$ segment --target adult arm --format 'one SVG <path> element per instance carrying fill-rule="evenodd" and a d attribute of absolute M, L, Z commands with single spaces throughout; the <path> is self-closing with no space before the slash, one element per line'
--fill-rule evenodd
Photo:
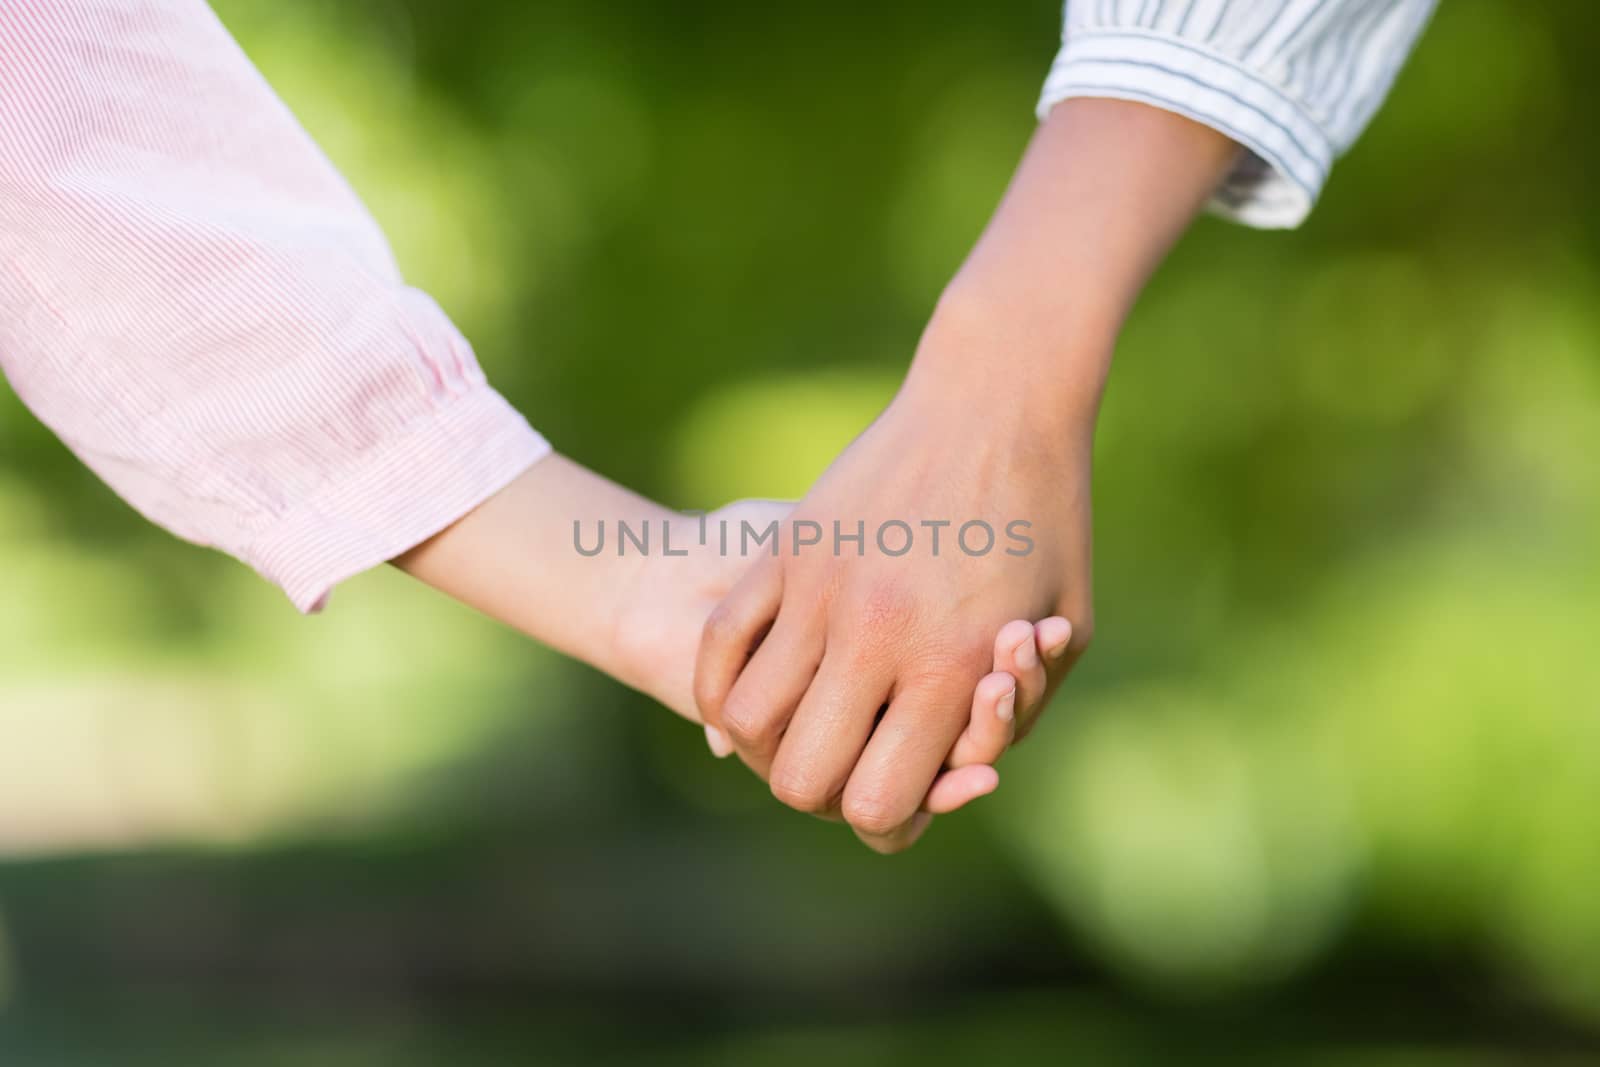
<path fill-rule="evenodd" d="M 986 521 L 1029 521 L 1036 550 L 1025 556 L 945 554 L 821 553 L 768 560 L 756 566 L 710 618 L 697 667 L 696 694 L 705 718 L 731 736 L 740 755 L 791 807 L 821 813 L 839 810 L 873 848 L 895 851 L 914 840 L 916 806 L 961 728 L 960 693 L 982 667 L 983 636 L 1006 618 L 1062 614 L 1074 624 L 1072 646 L 1050 672 L 1052 687 L 1080 655 L 1092 631 L 1089 475 L 1093 429 L 1117 333 L 1149 275 L 1202 206 L 1257 225 L 1293 225 L 1310 209 L 1334 156 L 1371 116 L 1432 5 L 1430 0 L 1283 0 L 1275 3 L 1109 0 L 1068 4 L 1064 45 L 1044 89 L 1040 126 L 993 220 L 938 304 L 900 393 L 882 416 L 837 460 L 793 514 L 821 525 Z"/>
<path fill-rule="evenodd" d="M 1310 213 L 1337 157 L 1354 144 L 1382 103 L 1438 0 L 1068 0 L 1064 8 L 1062 45 L 1047 76 L 1037 108 L 1042 119 L 1061 100 L 1078 97 L 1111 98 L 1141 102 L 1188 117 L 1219 131 L 1244 148 L 1208 198 L 1211 211 L 1248 225 L 1272 228 L 1295 227 Z"/>
<path fill-rule="evenodd" d="M 885 852 L 909 845 L 913 815 L 964 725 L 963 697 L 985 668 L 986 642 L 1007 619 L 1064 615 L 1074 627 L 1069 653 L 1050 672 L 1057 683 L 1092 635 L 1089 486 L 1093 426 L 1116 332 L 1135 293 L 1232 161 L 1237 148 L 1217 132 L 1170 113 L 1122 101 L 1075 100 L 1057 107 L 1038 131 L 998 212 L 931 318 L 902 389 L 882 416 L 840 456 L 796 508 L 792 520 L 867 534 L 858 556 L 856 544 L 764 558 L 709 619 L 697 666 L 696 691 L 705 720 L 725 730 L 741 756 L 790 806 L 822 815 L 839 809 L 864 841 Z M 903 522 L 921 536 L 911 553 L 892 557 L 875 544 L 875 531 Z M 1000 534 L 1018 521 L 1034 545 L 1027 554 Z M 982 521 L 998 534 L 993 546 L 976 526 L 961 544 L 962 525 Z"/>

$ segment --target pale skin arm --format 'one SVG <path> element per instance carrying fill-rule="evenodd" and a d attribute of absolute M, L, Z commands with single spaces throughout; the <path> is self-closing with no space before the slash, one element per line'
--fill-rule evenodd
<path fill-rule="evenodd" d="M 636 685 L 615 632 L 628 596 L 645 562 L 644 556 L 607 551 L 591 558 L 581 556 L 573 546 L 573 521 L 583 520 L 591 532 L 597 520 L 658 524 L 673 513 L 556 453 L 536 463 L 495 496 L 438 535 L 392 562 L 417 579 L 561 652 Z"/>
<path fill-rule="evenodd" d="M 1073 99 L 1058 105 L 1037 131 L 997 212 L 945 294 L 922 338 L 903 388 L 889 408 L 831 467 L 793 514 L 819 523 L 977 517 L 1030 520 L 1039 547 L 1026 557 L 953 558 L 813 555 L 757 562 L 709 619 L 697 666 L 695 695 L 706 720 L 727 732 L 742 758 L 792 807 L 817 813 L 841 812 L 866 843 L 882 852 L 905 848 L 920 830 L 917 803 L 946 762 L 966 720 L 966 695 L 983 669 L 996 628 L 1009 619 L 1064 615 L 1074 626 L 1069 648 L 1051 663 L 1043 693 L 1017 694 L 1033 710 L 1082 652 L 1092 633 L 1089 480 L 1093 429 L 1117 334 L 1139 291 L 1234 160 L 1238 146 L 1210 128 L 1158 109 L 1115 100 Z M 1032 724 L 1019 713 L 1019 735 Z"/>

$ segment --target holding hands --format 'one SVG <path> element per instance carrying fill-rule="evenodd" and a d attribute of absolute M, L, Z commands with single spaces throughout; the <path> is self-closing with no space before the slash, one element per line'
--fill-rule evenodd
<path fill-rule="evenodd" d="M 1232 163 L 1237 147 L 1214 130 L 1165 111 L 1123 101 L 1072 98 L 1057 107 L 1040 127 L 993 221 L 939 304 L 897 398 L 795 506 L 748 500 L 707 517 L 742 532 L 745 524 L 773 538 L 769 554 L 753 559 L 700 537 L 701 519 L 674 514 L 556 456 L 542 460 L 482 507 L 395 562 L 432 584 L 704 722 L 714 752 L 735 752 L 789 807 L 843 820 L 872 848 L 891 853 L 914 843 L 932 814 L 952 810 L 995 788 L 994 760 L 1031 727 L 1049 697 L 1092 636 L 1090 478 L 1093 430 L 1116 336 L 1138 290 Z M 685 554 L 600 552 L 571 565 L 575 516 L 613 515 L 675 530 Z"/>
<path fill-rule="evenodd" d="M 847 821 L 867 845 L 888 853 L 910 845 L 935 813 L 953 810 L 997 785 L 992 763 L 1028 729 L 1092 636 L 1090 479 L 1093 432 L 1117 334 L 1145 282 L 1206 200 L 1256 225 L 1293 224 L 1309 209 L 1334 154 L 1370 116 L 1432 5 L 1308 5 L 1216 12 L 1203 34 L 1189 12 L 1068 9 L 1066 43 L 1046 87 L 1044 116 L 993 220 L 939 303 L 899 395 L 796 505 L 746 500 L 712 516 L 773 538 L 770 555 L 712 549 L 685 518 L 560 458 L 486 382 L 467 344 L 432 300 L 405 283 L 376 224 L 203 3 L 139 3 L 126 19 L 87 17 L 71 3 L 23 5 L 0 16 L 0 73 L 25 91 L 0 94 L 0 231 L 18 268 L 0 282 L 7 317 L 0 360 L 20 396 L 92 467 L 156 523 L 245 559 L 311 612 L 338 582 L 383 560 L 704 722 L 713 752 L 738 755 L 791 808 Z M 583 551 L 575 530 L 601 517 L 676 534 L 681 551 Z"/>
<path fill-rule="evenodd" d="M 631 493 L 557 454 L 538 462 L 504 490 L 457 523 L 394 562 L 414 576 L 649 695 L 685 718 L 701 721 L 692 694 L 696 652 L 713 610 L 751 566 L 747 557 L 698 540 L 703 519 L 675 513 Z M 1044 661 L 1061 659 L 1071 633 L 1064 619 L 1052 618 L 1035 625 L 1015 620 L 987 637 L 989 674 L 976 670 L 961 694 L 962 727 L 947 745 L 943 773 L 928 776 L 913 803 L 918 832 L 932 814 L 948 813 L 993 790 L 999 781 L 992 765 L 1039 708 L 1046 685 Z M 656 547 L 682 546 L 670 552 L 621 552 L 617 543 L 573 564 L 573 514 L 621 516 L 635 530 L 659 530 Z M 786 520 L 791 503 L 746 499 L 712 513 L 703 520 L 713 528 L 763 529 Z M 707 727 L 712 752 L 724 756 L 732 751 L 719 727 Z"/>

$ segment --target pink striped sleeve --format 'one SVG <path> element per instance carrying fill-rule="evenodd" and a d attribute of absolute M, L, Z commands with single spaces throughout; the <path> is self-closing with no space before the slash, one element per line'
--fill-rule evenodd
<path fill-rule="evenodd" d="M 487 384 L 470 347 L 430 298 L 402 282 L 383 235 L 353 192 L 289 113 L 202 0 L 0 0 L 0 365 L 21 398 L 81 459 L 141 513 L 179 536 L 233 554 L 282 587 L 301 610 L 316 610 L 335 583 L 407 550 L 472 509 L 548 451 L 547 443 Z"/>

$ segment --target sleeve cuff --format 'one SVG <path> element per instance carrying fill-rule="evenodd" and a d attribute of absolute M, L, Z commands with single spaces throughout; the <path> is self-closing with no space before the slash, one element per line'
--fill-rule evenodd
<path fill-rule="evenodd" d="M 412 430 L 365 453 L 346 470 L 334 476 L 320 493 L 298 504 L 253 541 L 241 556 L 265 577 L 283 588 L 300 612 L 319 612 L 336 584 L 413 548 L 471 511 L 552 450 L 549 445 L 492 387 L 482 385 L 456 398 Z"/>
<path fill-rule="evenodd" d="M 1180 114 L 1218 130 L 1248 149 L 1207 205 L 1216 214 L 1259 228 L 1293 228 L 1306 218 L 1325 181 L 1335 153 L 1333 142 L 1299 102 L 1254 70 L 1192 41 L 1149 31 L 1093 28 L 1070 31 L 1044 84 L 1038 110 L 1041 121 L 1055 104 L 1070 97 L 1106 97 L 1141 102 Z"/>

